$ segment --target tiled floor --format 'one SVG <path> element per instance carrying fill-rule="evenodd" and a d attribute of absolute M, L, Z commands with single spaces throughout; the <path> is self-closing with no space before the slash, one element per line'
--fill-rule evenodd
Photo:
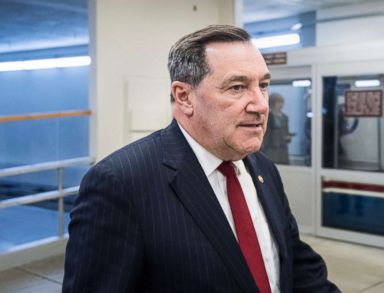
<path fill-rule="evenodd" d="M 12 269 L 0 272 L 0 293 L 9 293 L 13 292 L 18 293 L 57 293 L 61 292 L 61 286 L 63 275 L 63 268 L 64 256 L 61 255 Z"/>
<path fill-rule="evenodd" d="M 384 249 L 380 249 L 341 242 L 320 238 L 316 238 L 308 236 L 301 237 L 325 258 L 327 263 L 329 272 L 330 279 L 336 283 L 344 293 L 384 293 Z M 61 285 L 63 274 L 63 265 L 64 257 L 62 255 L 1 272 L 0 273 L 0 293 L 57 293 L 61 291 Z"/>
<path fill-rule="evenodd" d="M 315 238 L 302 235 L 302 239 L 312 246 L 326 261 L 329 273 L 329 278 L 338 285 L 342 292 L 349 293 L 384 293 L 384 249 L 380 249 L 371 247 L 336 241 L 320 238 Z"/>

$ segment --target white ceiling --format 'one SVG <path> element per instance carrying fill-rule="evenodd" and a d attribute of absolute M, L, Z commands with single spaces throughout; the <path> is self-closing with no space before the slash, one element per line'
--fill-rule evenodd
<path fill-rule="evenodd" d="M 88 25 L 87 0 L 0 0 L 0 54 L 10 52 L 66 46 L 81 45 L 88 43 Z M 244 18 L 245 22 L 265 20 L 296 15 L 303 12 L 312 11 L 321 8 L 359 3 L 362 2 L 371 2 L 368 0 L 243 0 Z"/>
<path fill-rule="evenodd" d="M 258 21 L 262 21 L 271 19 L 287 17 L 295 15 L 306 12 L 313 11 L 324 8 L 328 8 L 332 7 L 349 5 L 354 4 L 368 2 L 373 2 L 369 0 L 243 0 L 243 20 L 245 23 L 249 22 Z"/>
<path fill-rule="evenodd" d="M 0 0 L 0 53 L 58 47 L 88 44 L 88 23 L 87 0 Z"/>

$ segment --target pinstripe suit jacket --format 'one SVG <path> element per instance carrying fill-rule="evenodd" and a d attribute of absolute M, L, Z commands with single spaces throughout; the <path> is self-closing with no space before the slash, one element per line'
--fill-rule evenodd
<path fill-rule="evenodd" d="M 91 169 L 83 179 L 79 196 L 71 215 L 65 265 L 63 292 L 101 292 L 106 293 L 129 292 L 259 292 L 254 282 L 231 229 L 211 187 L 191 148 L 186 141 L 174 120 L 169 127 L 123 148 L 104 159 Z M 325 265 L 320 257 L 308 246 L 299 240 L 297 225 L 291 213 L 278 172 L 274 165 L 260 153 L 246 157 L 245 162 L 252 176 L 272 232 L 278 245 L 281 268 L 281 292 L 339 292 L 335 286 L 327 280 Z M 264 184 L 255 179 L 259 175 L 264 176 Z"/>

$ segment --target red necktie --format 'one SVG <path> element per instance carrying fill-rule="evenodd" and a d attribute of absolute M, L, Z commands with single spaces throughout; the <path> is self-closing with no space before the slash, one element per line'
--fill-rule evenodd
<path fill-rule="evenodd" d="M 270 293 L 271 291 L 265 267 L 255 229 L 241 186 L 231 162 L 225 160 L 217 169 L 226 177 L 227 183 L 227 190 L 228 198 L 232 213 L 239 245 L 254 279 L 261 293 Z"/>

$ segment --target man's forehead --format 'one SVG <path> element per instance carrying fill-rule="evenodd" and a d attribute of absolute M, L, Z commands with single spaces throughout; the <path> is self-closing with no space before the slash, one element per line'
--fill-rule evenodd
<path fill-rule="evenodd" d="M 243 61 L 256 62 L 261 65 L 266 65 L 263 57 L 261 53 L 255 45 L 250 42 L 215 42 L 207 44 L 205 48 L 205 52 L 208 63 L 215 60 L 219 61 L 228 60 L 236 60 Z"/>
<path fill-rule="evenodd" d="M 262 55 L 258 49 L 250 42 L 239 42 L 216 42 L 208 44 L 206 48 L 206 59 L 210 69 L 209 75 L 219 75 L 217 77 L 222 81 L 235 80 L 239 81 L 241 80 L 245 81 L 270 79 L 270 73 Z"/>

